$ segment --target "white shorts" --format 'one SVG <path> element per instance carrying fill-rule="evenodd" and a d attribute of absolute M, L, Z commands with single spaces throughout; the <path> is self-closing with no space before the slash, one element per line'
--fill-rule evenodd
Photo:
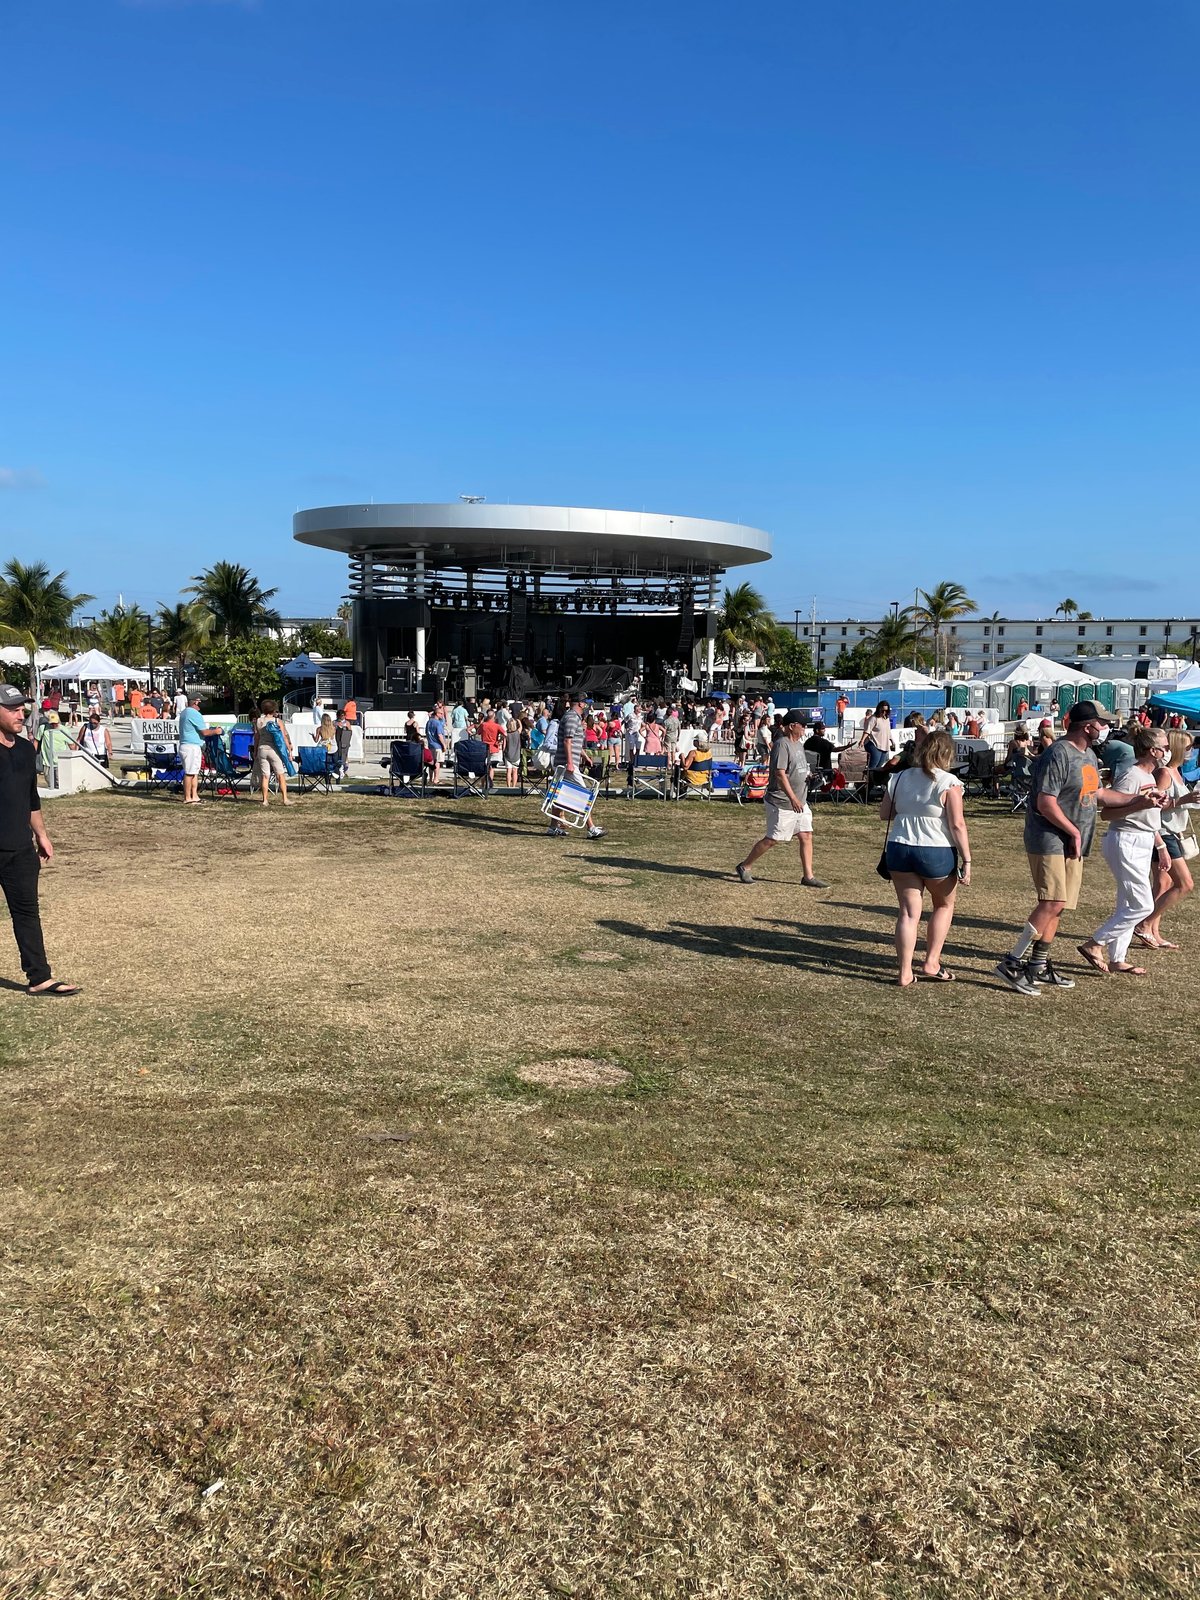
<path fill-rule="evenodd" d="M 184 774 L 194 776 L 200 774 L 203 749 L 202 745 L 185 744 L 180 747 L 180 753 Z"/>
<path fill-rule="evenodd" d="M 768 801 L 764 805 L 766 821 L 766 838 L 772 842 L 788 842 L 798 833 L 811 833 L 813 830 L 811 809 L 806 805 L 799 811 L 780 809 Z"/>

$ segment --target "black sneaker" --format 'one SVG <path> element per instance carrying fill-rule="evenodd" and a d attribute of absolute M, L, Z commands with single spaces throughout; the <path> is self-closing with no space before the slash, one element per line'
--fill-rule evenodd
<path fill-rule="evenodd" d="M 754 882 L 753 876 L 743 864 L 738 864 L 735 868 L 736 875 L 743 884 L 750 884 Z"/>
<path fill-rule="evenodd" d="M 1030 968 L 1029 975 L 1030 981 L 1041 987 L 1051 987 L 1063 989 L 1073 989 L 1076 985 L 1074 979 L 1058 974 L 1051 961 L 1047 959 L 1044 964 L 1035 969 Z"/>
<path fill-rule="evenodd" d="M 1017 993 L 1028 996 L 1040 996 L 1040 989 L 1036 982 L 1032 980 L 1024 964 L 1018 961 L 1010 955 L 1006 955 L 994 968 L 995 975 L 1005 982 L 1010 989 Z"/>

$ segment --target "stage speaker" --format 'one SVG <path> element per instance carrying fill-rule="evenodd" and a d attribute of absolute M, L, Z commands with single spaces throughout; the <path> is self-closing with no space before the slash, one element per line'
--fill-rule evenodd
<path fill-rule="evenodd" d="M 415 668 L 412 660 L 397 660 L 388 663 L 386 670 L 386 692 L 390 694 L 410 694 L 414 692 L 415 684 Z"/>

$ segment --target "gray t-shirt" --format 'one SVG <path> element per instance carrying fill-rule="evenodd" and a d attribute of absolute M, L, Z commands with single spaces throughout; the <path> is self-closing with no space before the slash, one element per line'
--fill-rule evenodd
<path fill-rule="evenodd" d="M 565 758 L 569 747 L 572 755 L 572 763 L 575 770 L 580 767 L 585 737 L 585 727 L 582 717 L 572 707 L 564 713 L 559 731 L 558 744 L 559 755 L 563 757 L 563 766 L 567 765 Z"/>
<path fill-rule="evenodd" d="M 1042 816 L 1036 806 L 1040 795 L 1055 797 L 1066 818 L 1079 830 L 1081 843 L 1080 854 L 1085 857 L 1090 851 L 1096 824 L 1096 793 L 1101 786 L 1095 754 L 1090 747 L 1081 752 L 1065 738 L 1059 738 L 1033 764 L 1031 793 L 1024 828 L 1025 849 L 1029 855 L 1065 855 L 1063 833 Z"/>
<path fill-rule="evenodd" d="M 806 803 L 809 767 L 802 743 L 783 735 L 771 746 L 770 765 L 770 778 L 766 798 L 770 804 L 781 810 L 791 811 L 795 809 L 790 799 L 780 783 L 778 774 L 782 772 L 787 778 L 802 808 Z"/>

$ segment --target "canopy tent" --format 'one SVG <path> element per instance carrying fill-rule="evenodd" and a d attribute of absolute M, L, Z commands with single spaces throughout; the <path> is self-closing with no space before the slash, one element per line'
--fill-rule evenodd
<path fill-rule="evenodd" d="M 1200 666 L 1195 663 L 1188 663 L 1176 676 L 1172 677 L 1147 681 L 1146 686 L 1154 695 L 1180 692 L 1200 689 Z"/>
<path fill-rule="evenodd" d="M 900 690 L 937 689 L 942 687 L 941 681 L 902 665 L 889 671 L 875 676 L 865 681 L 865 688 L 890 688 Z"/>
<path fill-rule="evenodd" d="M 281 676 L 291 681 L 315 680 L 318 674 L 348 670 L 353 666 L 350 658 L 313 656 L 306 652 L 302 652 L 278 668 Z"/>
<path fill-rule="evenodd" d="M 148 671 L 123 665 L 101 651 L 92 649 L 59 664 L 42 675 L 58 680 L 123 682 L 148 680 Z"/>
<path fill-rule="evenodd" d="M 1200 683 L 1195 687 L 1173 691 L 1159 691 L 1152 694 L 1149 702 L 1152 708 L 1178 713 L 1190 719 L 1200 719 Z"/>
<path fill-rule="evenodd" d="M 0 666 L 17 666 L 28 667 L 28 652 L 19 646 L 0 647 Z M 43 649 L 36 652 L 35 661 L 36 670 L 44 675 L 59 664 L 63 658 L 55 651 Z"/>
<path fill-rule="evenodd" d="M 970 680 L 970 684 L 1023 684 L 1032 687 L 1058 687 L 1062 685 L 1093 685 L 1096 681 L 1096 675 L 1088 675 L 1040 655 L 1029 653 L 1020 658 L 978 674 Z"/>

